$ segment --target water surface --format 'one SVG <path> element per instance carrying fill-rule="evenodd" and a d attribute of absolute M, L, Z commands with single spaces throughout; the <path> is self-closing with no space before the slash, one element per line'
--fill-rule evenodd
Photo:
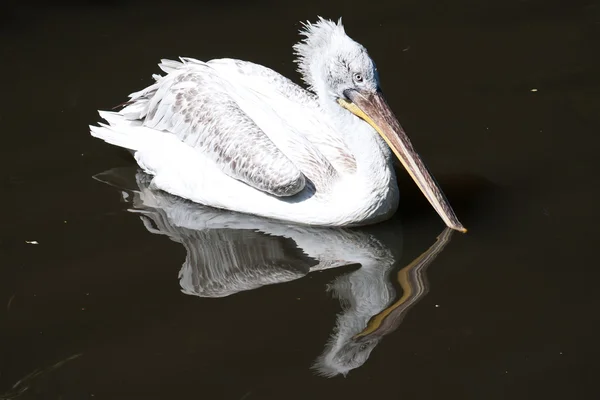
<path fill-rule="evenodd" d="M 50 7 L 12 2 L 0 10 L 3 92 L 0 100 L 2 224 L 0 239 L 0 398 L 41 399 L 157 399 L 190 398 L 242 399 L 367 398 L 375 396 L 427 399 L 594 398 L 598 326 L 597 266 L 599 61 L 597 55 L 600 9 L 593 1 L 454 1 L 382 1 L 376 6 L 362 2 L 305 2 L 289 5 L 272 2 L 142 2 L 132 1 L 57 3 Z M 389 222 L 364 229 L 334 230 L 300 228 L 202 208 L 150 190 L 128 154 L 89 137 L 87 126 L 98 121 L 96 109 L 109 109 L 149 83 L 160 58 L 190 56 L 201 59 L 235 57 L 264 64 L 298 81 L 291 53 L 299 22 L 318 15 L 334 18 L 343 15 L 348 34 L 366 46 L 377 63 L 387 100 L 445 191 L 469 234 L 449 234 L 407 175 L 400 175 L 401 211 Z"/>

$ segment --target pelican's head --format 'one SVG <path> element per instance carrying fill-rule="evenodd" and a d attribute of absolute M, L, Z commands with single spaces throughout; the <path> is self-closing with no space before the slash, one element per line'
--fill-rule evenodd
<path fill-rule="evenodd" d="M 297 57 L 298 67 L 303 79 L 316 94 L 324 96 L 334 101 L 338 99 L 347 99 L 345 91 L 356 89 L 374 93 L 378 90 L 379 85 L 376 67 L 364 47 L 349 37 L 346 33 L 340 19 L 337 24 L 331 21 L 321 18 L 314 25 L 307 21 L 301 33 L 306 38 L 294 46 Z"/>
<path fill-rule="evenodd" d="M 443 193 L 419 156 L 385 100 L 381 91 L 376 66 L 364 47 L 350 38 L 346 33 L 340 19 L 337 24 L 319 17 L 319 22 L 305 24 L 301 34 L 306 37 L 294 46 L 300 71 L 303 79 L 322 101 L 335 103 L 347 111 L 369 124 L 386 142 L 414 180 L 430 203 L 449 227 L 463 232 L 467 232 L 457 218 Z"/>

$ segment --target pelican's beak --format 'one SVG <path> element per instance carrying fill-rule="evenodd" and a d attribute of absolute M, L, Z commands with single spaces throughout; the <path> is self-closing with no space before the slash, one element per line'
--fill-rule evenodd
<path fill-rule="evenodd" d="M 443 220 L 447 226 L 463 233 L 467 231 L 459 221 L 442 191 L 413 147 L 408 137 L 402 128 L 379 90 L 375 93 L 350 89 L 343 92 L 349 100 L 337 99 L 340 105 L 368 123 L 380 134 L 401 162 L 425 196 Z"/>

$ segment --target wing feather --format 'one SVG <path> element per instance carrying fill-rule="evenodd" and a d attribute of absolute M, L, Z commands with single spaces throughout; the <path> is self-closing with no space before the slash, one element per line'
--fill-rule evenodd
<path fill-rule="evenodd" d="M 141 119 L 144 126 L 159 130 L 169 131 L 185 143 L 193 147 L 214 161 L 227 175 L 244 182 L 260 190 L 278 196 L 291 196 L 301 191 L 306 185 L 305 176 L 294 164 L 253 121 L 250 117 L 243 112 L 228 92 L 228 85 L 217 73 L 204 63 L 181 63 L 169 60 L 161 62 L 161 69 L 169 73 L 153 85 L 139 92 L 132 94 L 130 104 L 120 112 L 132 119 Z"/>

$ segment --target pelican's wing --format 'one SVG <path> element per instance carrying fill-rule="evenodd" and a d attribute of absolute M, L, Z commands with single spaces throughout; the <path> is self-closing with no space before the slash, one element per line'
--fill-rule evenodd
<path fill-rule="evenodd" d="M 234 85 L 208 64 L 197 60 L 182 59 L 182 62 L 163 60 L 160 66 L 168 75 L 156 77 L 156 83 L 141 91 L 131 95 L 127 106 L 119 113 L 132 120 L 141 120 L 144 126 L 173 133 L 183 142 L 196 149 L 213 161 L 226 174 L 250 185 L 259 190 L 279 196 L 289 196 L 300 192 L 305 186 L 305 176 L 320 183 L 327 183 L 337 173 L 325 157 L 304 137 L 286 129 L 285 122 L 268 110 L 268 105 L 248 101 L 250 94 L 243 85 Z M 248 116 L 248 108 L 242 109 L 241 103 L 257 111 L 257 115 Z M 315 176 L 308 176 L 306 171 L 316 172 Z"/>

